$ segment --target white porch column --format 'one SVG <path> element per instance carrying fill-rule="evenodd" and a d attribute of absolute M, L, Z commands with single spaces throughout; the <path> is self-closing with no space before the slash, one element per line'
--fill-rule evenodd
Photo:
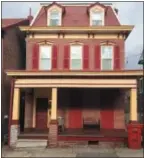
<path fill-rule="evenodd" d="M 137 109 L 137 88 L 131 88 L 130 93 L 130 121 L 137 121 L 138 120 Z"/>

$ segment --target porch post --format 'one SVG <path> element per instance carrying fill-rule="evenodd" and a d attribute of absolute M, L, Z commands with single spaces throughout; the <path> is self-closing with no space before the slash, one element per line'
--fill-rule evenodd
<path fill-rule="evenodd" d="M 137 122 L 138 119 L 137 114 L 137 89 L 135 88 L 131 88 L 130 93 L 130 121 L 133 122 Z"/>
<path fill-rule="evenodd" d="M 57 138 L 58 132 L 57 117 L 57 88 L 52 88 L 52 94 L 51 99 L 52 97 L 51 106 L 51 118 L 49 128 L 49 138 L 48 143 L 49 141 L 48 145 L 51 146 L 57 146 Z"/>
<path fill-rule="evenodd" d="M 134 149 L 140 149 L 141 147 L 141 127 L 139 123 L 138 122 L 137 107 L 137 88 L 131 88 L 130 91 L 130 123 L 128 125 L 128 144 L 129 148 Z"/>
<path fill-rule="evenodd" d="M 10 129 L 10 147 L 16 147 L 17 139 L 18 139 L 19 127 L 19 108 L 20 104 L 19 106 L 20 102 L 20 89 L 18 88 L 14 88 L 13 97 L 13 102 L 12 113 L 12 117 Z"/>

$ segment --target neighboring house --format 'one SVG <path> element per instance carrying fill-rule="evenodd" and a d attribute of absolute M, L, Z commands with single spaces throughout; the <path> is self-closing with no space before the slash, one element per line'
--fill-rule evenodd
<path fill-rule="evenodd" d="M 7 75 L 12 78 L 11 94 L 10 121 L 9 145 L 12 147 L 20 146 L 21 139 L 30 139 L 28 143 L 30 144 L 31 139 L 42 139 L 43 145 L 53 146 L 79 143 L 88 144 L 92 142 L 98 143 L 105 142 L 120 142 L 124 143 L 127 139 L 131 148 L 140 148 L 140 143 L 139 139 L 140 135 L 137 114 L 137 77 L 142 77 L 142 70 L 124 70 L 125 41 L 131 32 L 134 26 L 125 25 L 121 25 L 117 16 L 118 10 L 113 8 L 112 4 L 102 4 L 98 3 L 90 4 L 80 4 L 76 3 L 70 4 L 59 4 L 55 2 L 51 4 L 42 4 L 39 10 L 31 22 L 30 26 L 21 26 L 20 30 L 26 32 L 26 70 L 6 70 Z M 25 91 L 25 110 L 19 113 L 20 105 L 19 100 L 22 90 Z M 128 125 L 128 139 L 127 138 L 127 124 L 125 124 L 125 106 L 130 106 L 130 122 Z M 130 90 L 130 105 L 125 105 L 125 94 Z M 24 114 L 24 130 L 18 131 L 21 119 Z M 135 133 L 131 133 L 133 129 L 138 129 Z M 133 142 L 132 137 L 138 138 Z"/>
<path fill-rule="evenodd" d="M 141 56 L 138 63 L 139 64 L 143 66 L 143 77 L 140 77 L 139 80 L 139 104 L 140 116 L 140 120 L 142 124 L 143 122 L 144 116 L 143 118 L 144 114 L 143 115 L 144 111 L 144 48 L 141 55 Z"/>
<path fill-rule="evenodd" d="M 2 42 L 2 65 L 1 63 L 2 69 L 2 105 L 1 103 L 2 111 L 2 141 L 3 143 L 4 135 L 4 134 L 8 134 L 8 120 L 9 114 L 10 96 L 10 91 L 11 87 L 10 83 L 11 83 L 10 79 L 8 78 L 4 72 L 7 69 L 14 69 L 12 70 L 21 69 L 25 69 L 25 34 L 21 31 L 20 30 L 18 26 L 22 25 L 27 26 L 25 25 L 29 25 L 29 19 L 2 19 L 2 34 L 1 38 Z"/>

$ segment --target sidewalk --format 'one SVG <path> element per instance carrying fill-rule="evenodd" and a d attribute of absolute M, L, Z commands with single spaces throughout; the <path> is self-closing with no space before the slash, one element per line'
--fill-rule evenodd
<path fill-rule="evenodd" d="M 78 147 L 68 148 L 55 148 L 51 149 L 37 148 L 21 148 L 13 150 L 9 149 L 10 148 L 4 147 L 2 150 L 2 157 L 143 157 L 143 149 L 139 150 L 132 150 L 125 148 L 114 148 L 116 149 L 108 148 L 100 148 L 96 146 L 91 147 L 85 146 L 76 146 Z"/>

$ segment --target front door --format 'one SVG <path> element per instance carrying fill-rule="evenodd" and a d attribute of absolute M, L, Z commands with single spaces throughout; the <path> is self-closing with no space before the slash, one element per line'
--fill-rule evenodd
<path fill-rule="evenodd" d="M 70 109 L 69 112 L 69 128 L 74 129 L 82 128 L 83 125 L 82 120 L 82 110 L 80 109 Z"/>
<path fill-rule="evenodd" d="M 37 98 L 36 101 L 36 128 L 39 129 L 46 129 L 47 127 L 47 123 L 48 119 L 47 115 L 48 117 L 47 113 L 48 109 L 48 98 Z"/>

